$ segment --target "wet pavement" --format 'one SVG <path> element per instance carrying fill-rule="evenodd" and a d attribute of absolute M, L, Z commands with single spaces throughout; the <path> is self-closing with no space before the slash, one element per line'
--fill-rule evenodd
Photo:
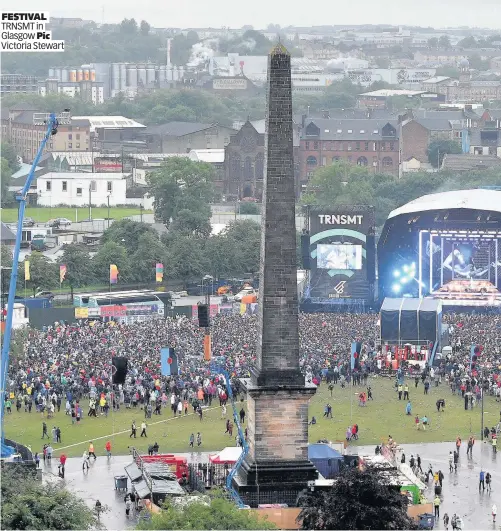
<path fill-rule="evenodd" d="M 435 529 L 444 529 L 442 518 L 446 512 L 451 519 L 454 513 L 462 517 L 463 523 L 463 530 L 500 530 L 501 517 L 498 513 L 496 527 L 492 523 L 491 507 L 495 502 L 499 512 L 501 505 L 501 454 L 494 455 L 490 444 L 475 442 L 472 458 L 466 458 L 466 440 L 461 446 L 459 464 L 457 473 L 449 473 L 448 454 L 455 449 L 455 443 L 404 444 L 400 445 L 406 456 L 406 463 L 412 455 L 420 454 L 422 461 L 422 469 L 426 472 L 431 463 L 433 470 L 441 470 L 444 475 L 440 509 L 440 521 L 435 525 Z M 492 474 L 492 493 L 485 492 L 479 493 L 479 474 L 482 469 Z M 361 455 L 374 455 L 375 446 L 368 447 L 362 446 L 353 449 Z M 434 497 L 434 488 L 431 480 L 425 493 L 430 502 Z"/>
<path fill-rule="evenodd" d="M 449 473 L 448 458 L 449 451 L 454 449 L 454 443 L 438 443 L 401 445 L 408 461 L 411 455 L 420 454 L 422 461 L 422 467 L 425 472 L 430 463 L 434 471 L 440 469 L 445 476 L 441 497 L 440 520 L 434 529 L 444 529 L 442 518 L 447 511 L 450 518 L 455 513 L 463 518 L 463 530 L 489 530 L 500 529 L 500 520 L 496 527 L 492 524 L 491 507 L 494 502 L 501 510 L 501 454 L 495 456 L 490 445 L 477 442 L 474 447 L 472 459 L 466 458 L 466 443 L 462 444 L 458 472 Z M 101 521 L 108 530 L 116 530 L 134 527 L 137 521 L 135 517 L 125 517 L 124 492 L 115 490 L 114 476 L 125 475 L 124 467 L 131 462 L 131 456 L 113 456 L 110 460 L 100 455 L 95 462 L 91 457 L 89 472 L 82 472 L 82 458 L 68 458 L 66 465 L 66 476 L 64 481 L 69 489 L 84 499 L 90 507 L 94 507 L 97 498 L 110 509 L 101 516 Z M 492 493 L 478 493 L 479 475 L 482 468 L 485 472 L 489 471 L 492 476 Z M 209 453 L 181 454 L 193 462 L 207 462 Z M 375 446 L 353 447 L 353 452 L 362 455 L 374 455 Z M 45 475 L 57 477 L 57 460 L 50 466 L 42 465 Z M 435 495 L 431 481 L 426 494 L 431 501 Z"/>
<path fill-rule="evenodd" d="M 132 456 L 127 456 L 112 456 L 110 460 L 104 456 L 98 456 L 96 460 L 90 458 L 90 467 L 88 472 L 82 472 L 82 458 L 68 458 L 66 462 L 64 483 L 68 489 L 84 499 L 90 508 L 94 508 L 97 499 L 109 509 L 100 515 L 100 521 L 107 530 L 122 530 L 135 527 L 137 520 L 136 516 L 126 517 L 124 499 L 125 491 L 116 491 L 114 477 L 126 475 L 123 468 L 132 462 Z M 57 476 L 58 472 L 58 460 L 53 460 L 52 465 L 45 465 L 41 462 L 44 478 L 60 481 Z M 175 455 L 185 456 L 192 462 L 208 462 L 209 453 L 199 453 L 189 454 L 179 453 Z"/>

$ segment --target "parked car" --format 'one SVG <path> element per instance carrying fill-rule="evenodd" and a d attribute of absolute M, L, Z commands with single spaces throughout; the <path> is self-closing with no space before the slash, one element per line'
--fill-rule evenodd
<path fill-rule="evenodd" d="M 54 299 L 54 295 L 51 291 L 45 290 L 40 290 L 35 293 L 35 298 L 46 298 L 50 300 Z"/>
<path fill-rule="evenodd" d="M 29 227 L 33 227 L 35 224 L 35 220 L 31 217 L 25 217 L 23 220 L 23 226 Z"/>
<path fill-rule="evenodd" d="M 61 226 L 71 226 L 72 222 L 69 219 L 65 218 L 57 218 L 57 220 L 56 220 L 59 224 Z"/>
<path fill-rule="evenodd" d="M 49 219 L 46 223 L 46 225 L 47 227 L 58 228 L 60 225 L 58 220 L 56 219 Z"/>

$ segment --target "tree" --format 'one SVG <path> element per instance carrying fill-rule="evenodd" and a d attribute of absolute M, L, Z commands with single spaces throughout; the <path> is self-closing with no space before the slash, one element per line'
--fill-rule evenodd
<path fill-rule="evenodd" d="M 166 251 L 165 247 L 161 242 L 157 235 L 146 231 L 139 239 L 136 252 L 132 255 L 131 260 L 132 271 L 131 272 L 135 279 L 142 282 L 155 281 L 155 267 L 157 263 L 165 264 L 166 260 Z"/>
<path fill-rule="evenodd" d="M 3 156 L 0 160 L 1 189 L 0 191 L 1 195 L 1 202 L 2 206 L 6 205 L 10 203 L 13 195 L 9 193 L 9 188 L 12 176 L 12 172 L 8 162 Z"/>
<path fill-rule="evenodd" d="M 129 35 L 137 33 L 138 29 L 138 27 L 137 23 L 134 18 L 129 19 L 125 18 L 124 18 L 120 24 L 120 31 L 121 33 Z"/>
<path fill-rule="evenodd" d="M 118 278 L 119 282 L 123 281 L 127 282 L 130 278 L 130 273 L 131 263 L 128 256 L 127 249 L 123 246 L 111 241 L 104 244 L 94 257 L 92 261 L 94 271 L 94 275 L 99 282 L 108 283 L 110 279 L 110 265 L 114 264 L 118 267 L 119 274 Z"/>
<path fill-rule="evenodd" d="M 469 60 L 469 64 L 471 68 L 476 70 L 483 71 L 489 70 L 490 66 L 490 64 L 489 60 L 482 60 L 482 59 L 479 53 L 475 53 L 471 55 L 470 55 L 468 59 Z"/>
<path fill-rule="evenodd" d="M 230 263 L 234 274 L 239 275 L 258 272 L 259 268 L 261 232 L 260 225 L 252 220 L 238 220 L 228 224 L 218 237 L 223 241 L 223 247 L 227 247 L 232 250 Z"/>
<path fill-rule="evenodd" d="M 66 265 L 66 272 L 64 282 L 70 286 L 72 296 L 75 287 L 82 287 L 91 284 L 94 275 L 93 266 L 89 252 L 82 246 L 77 244 L 76 244 L 66 245 L 62 256 L 59 261 L 60 266 L 62 264 Z"/>
<path fill-rule="evenodd" d="M 438 41 L 438 43 L 439 47 L 444 48 L 450 48 L 451 45 L 449 36 L 445 35 L 441 35 Z"/>
<path fill-rule="evenodd" d="M 395 475 L 391 472 L 373 467 L 367 467 L 363 470 L 356 468 L 348 468 L 343 470 L 330 490 L 306 494 L 299 502 L 302 509 L 298 519 L 302 521 L 302 529 L 331 530 L 341 529 L 352 530 L 378 529 L 385 530 L 402 530 L 417 529 L 417 525 L 407 514 L 408 499 L 399 492 L 399 489 L 389 484 Z"/>
<path fill-rule="evenodd" d="M 204 216 L 207 221 L 211 218 L 210 202 L 215 198 L 214 183 L 215 172 L 210 164 L 191 161 L 190 159 L 178 157 L 171 157 L 156 171 L 148 174 L 147 180 L 151 188 L 151 192 L 155 199 L 155 217 L 167 226 L 176 221 L 181 211 L 186 210 L 200 213 L 198 219 L 201 224 Z"/>
<path fill-rule="evenodd" d="M 178 530 L 220 530 L 233 529 L 240 530 L 245 529 L 249 530 L 260 529 L 277 529 L 274 524 L 259 516 L 254 512 L 240 509 L 233 503 L 224 497 L 222 493 L 217 492 L 210 496 L 209 502 L 205 501 L 205 497 L 198 500 L 194 497 L 186 504 L 175 504 L 171 501 L 166 501 L 161 512 L 153 515 L 150 521 L 140 522 L 136 529 L 149 530 L 161 530 L 165 529 Z"/>
<path fill-rule="evenodd" d="M 239 204 L 238 209 L 239 214 L 246 215 L 258 215 L 260 212 L 259 206 L 257 204 L 249 202 L 243 202 Z"/>
<path fill-rule="evenodd" d="M 144 20 L 142 20 L 140 24 L 140 32 L 142 36 L 148 36 L 151 28 L 150 24 Z"/>
<path fill-rule="evenodd" d="M 370 182 L 371 178 L 367 168 L 340 161 L 328 166 L 326 166 L 318 169 L 310 180 L 307 187 L 306 194 L 302 201 L 305 204 L 318 204 L 334 206 L 340 204 L 373 204 L 373 197 L 360 194 L 357 189 L 362 187 L 365 182 Z"/>
<path fill-rule="evenodd" d="M 7 294 L 9 289 L 10 279 L 11 275 L 11 271 L 13 260 L 13 254 L 12 249 L 2 243 L 0 246 L 0 264 L 2 268 L 1 271 L 1 284 L 0 286 L 2 295 Z"/>
<path fill-rule="evenodd" d="M 84 500 L 59 485 L 49 482 L 42 483 L 14 472 L 7 467 L 3 467 L 2 472 L 1 492 L 2 498 L 2 509 L 0 519 L 0 528 L 6 530 L 30 529 L 37 530 L 95 529 L 98 523 L 91 509 L 87 507 Z"/>
<path fill-rule="evenodd" d="M 30 279 L 28 283 L 35 295 L 36 289 L 47 289 L 59 286 L 59 269 L 57 264 L 45 256 L 40 252 L 35 251 L 26 257 L 25 261 L 29 261 L 30 265 Z M 21 280 L 24 281 L 24 273 Z"/>
<path fill-rule="evenodd" d="M 462 149 L 460 144 L 456 141 L 452 140 L 435 140 L 430 143 L 427 149 L 427 154 L 429 162 L 436 168 L 441 167 L 444 158 L 446 154 L 458 154 L 462 153 Z"/>
<path fill-rule="evenodd" d="M 437 48 L 438 46 L 439 41 L 438 38 L 434 37 L 433 37 L 429 39 L 428 39 L 427 43 L 429 48 Z"/>
<path fill-rule="evenodd" d="M 208 257 L 204 254 L 204 248 L 205 240 L 193 237 L 189 237 L 179 233 L 171 233 L 162 236 L 162 240 L 166 246 L 166 252 L 165 269 L 172 277 L 183 281 L 185 284 L 192 279 L 199 279 L 204 276 L 208 272 L 210 265 Z"/>
<path fill-rule="evenodd" d="M 478 43 L 474 36 L 468 36 L 458 42 L 458 46 L 462 48 L 468 48 L 466 49 L 476 48 L 478 45 Z"/>
<path fill-rule="evenodd" d="M 18 157 L 13 146 L 7 141 L 2 141 L 0 145 L 1 158 L 8 160 L 7 161 L 10 169 L 12 173 L 14 173 L 19 170 L 20 166 L 18 161 Z"/>
<path fill-rule="evenodd" d="M 210 236 L 212 229 L 210 222 L 210 213 L 205 207 L 202 211 L 192 210 L 186 208 L 179 211 L 171 226 L 171 230 L 174 231 L 180 232 L 187 235 L 191 235 L 199 237 L 204 237 L 208 238 Z"/>
<path fill-rule="evenodd" d="M 138 248 L 141 237 L 147 234 L 157 237 L 157 233 L 153 227 L 147 223 L 139 222 L 128 219 L 123 219 L 113 223 L 103 234 L 102 243 L 106 243 L 111 242 L 116 243 L 125 247 L 129 255 L 135 253 Z"/>

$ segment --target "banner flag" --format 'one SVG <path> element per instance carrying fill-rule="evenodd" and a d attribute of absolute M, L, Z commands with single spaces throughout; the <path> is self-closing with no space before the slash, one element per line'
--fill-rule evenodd
<path fill-rule="evenodd" d="M 162 263 L 157 263 L 156 266 L 156 281 L 157 283 L 161 283 L 163 281 L 164 267 Z"/>
<path fill-rule="evenodd" d="M 117 266 L 114 264 L 110 264 L 110 284 L 117 284 L 118 280 L 118 274 L 119 272 Z"/>
<path fill-rule="evenodd" d="M 31 277 L 30 276 L 30 263 L 27 259 L 25 262 L 25 281 L 29 281 Z"/>
<path fill-rule="evenodd" d="M 67 267 L 65 264 L 61 264 L 59 269 L 60 277 L 60 283 L 62 283 L 65 278 L 67 269 Z"/>

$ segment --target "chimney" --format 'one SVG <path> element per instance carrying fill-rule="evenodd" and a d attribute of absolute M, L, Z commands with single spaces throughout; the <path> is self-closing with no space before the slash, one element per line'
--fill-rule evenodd
<path fill-rule="evenodd" d="M 302 128 L 304 128 L 305 127 L 305 123 L 307 116 L 306 114 L 302 114 L 301 121 Z"/>

